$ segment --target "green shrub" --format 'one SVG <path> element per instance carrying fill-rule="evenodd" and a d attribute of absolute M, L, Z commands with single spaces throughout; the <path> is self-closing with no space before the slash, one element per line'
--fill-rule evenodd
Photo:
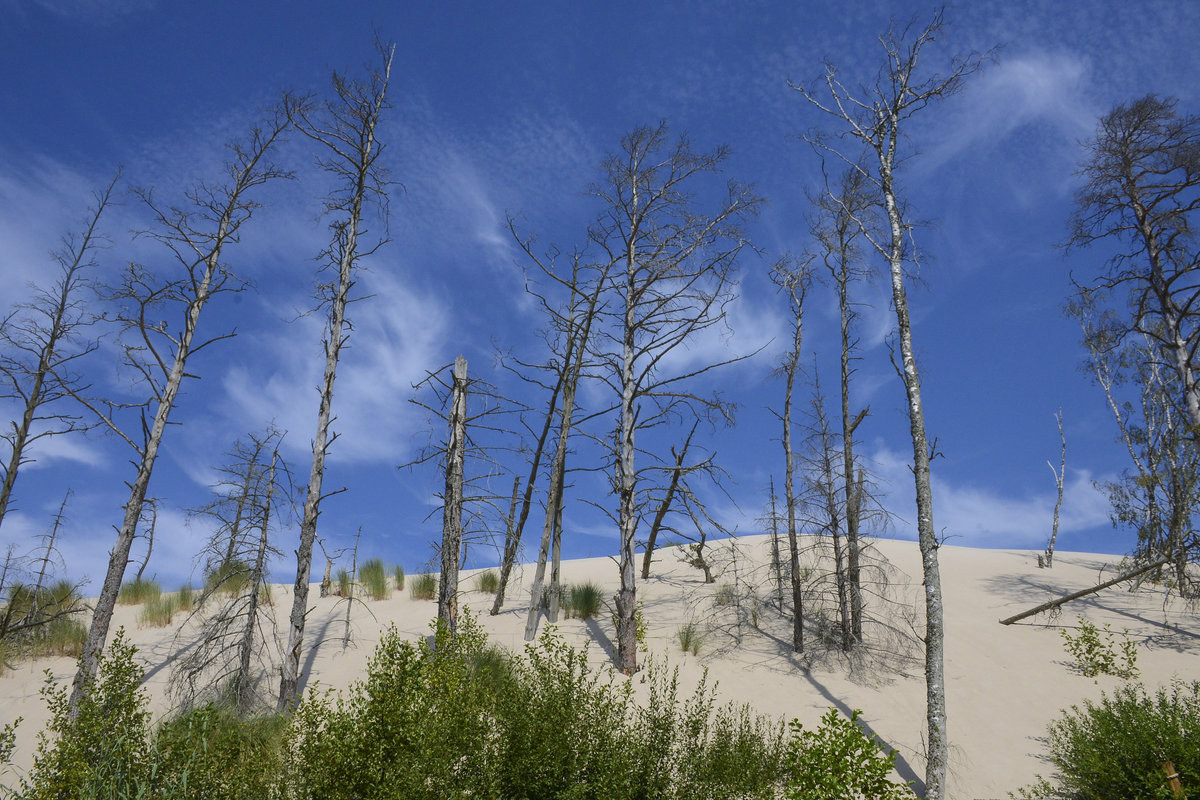
<path fill-rule="evenodd" d="M 438 590 L 438 580 L 433 574 L 422 574 L 414 577 L 410 584 L 410 595 L 412 599 L 427 600 L 433 599 L 437 596 Z"/>
<path fill-rule="evenodd" d="M 477 587 L 479 591 L 491 594 L 495 594 L 499 588 L 499 576 L 495 571 L 489 569 L 479 574 L 476 579 L 477 583 Z"/>
<path fill-rule="evenodd" d="M 565 606 L 569 617 L 584 619 L 592 618 L 600 612 L 604 602 L 603 590 L 595 582 L 589 581 L 581 584 L 573 584 L 568 587 Z"/>
<path fill-rule="evenodd" d="M 136 579 L 122 585 L 119 591 L 117 603 L 125 605 L 133 605 L 140 604 L 152 598 L 158 598 L 161 594 L 161 588 L 157 581 L 150 579 Z"/>
<path fill-rule="evenodd" d="M 1060 798 L 1064 800 L 1107 800 L 1119 798 L 1171 798 L 1161 764 L 1172 762 L 1185 789 L 1193 796 L 1200 787 L 1200 682 L 1177 682 L 1150 695 L 1141 684 L 1124 685 L 1096 702 L 1086 701 L 1083 706 L 1073 706 L 1048 727 L 1048 757 L 1058 772 L 1056 785 L 1044 779 L 1016 794 L 1024 798 Z"/>
<path fill-rule="evenodd" d="M 908 787 L 891 781 L 896 754 L 894 750 L 886 750 L 856 723 L 861 711 L 855 710 L 848 719 L 836 709 L 830 708 L 822 718 L 820 728 L 806 731 L 796 719 L 790 723 L 793 735 L 788 744 L 788 759 L 792 779 L 784 795 L 790 800 L 901 800 L 916 797 Z"/>
<path fill-rule="evenodd" d="M 74 721 L 69 716 L 67 686 L 56 686 L 50 677 L 41 692 L 48 705 L 50 718 L 45 730 L 40 734 L 28 782 L 22 779 L 22 798 L 116 798 L 148 796 L 151 776 L 151 756 L 148 741 L 150 715 L 146 708 L 147 699 L 140 688 L 144 671 L 134 660 L 135 648 L 126 642 L 123 630 L 119 630 L 100 659 L 96 676 L 88 684 Z"/>
<path fill-rule="evenodd" d="M 372 558 L 363 563 L 359 569 L 358 577 L 369 598 L 373 600 L 384 600 L 390 596 L 390 588 L 386 571 L 383 561 L 378 558 Z"/>
<path fill-rule="evenodd" d="M 403 591 L 405 587 L 405 581 L 406 577 L 404 568 L 398 564 L 394 568 L 394 578 L 397 591 Z"/>
<path fill-rule="evenodd" d="M 1078 621 L 1079 633 L 1073 636 L 1066 630 L 1061 631 L 1065 649 L 1074 659 L 1077 667 L 1086 677 L 1094 677 L 1101 674 L 1111 675 L 1126 679 L 1136 679 L 1139 673 L 1136 663 L 1136 643 L 1128 638 L 1128 631 L 1123 632 L 1119 645 L 1115 642 L 1116 636 L 1106 622 L 1102 631 L 1080 615 Z"/>
<path fill-rule="evenodd" d="M 688 622 L 678 628 L 677 635 L 681 648 L 685 652 L 689 652 L 694 655 L 698 656 L 706 638 L 706 635 L 702 627 L 693 622 Z"/>
<path fill-rule="evenodd" d="M 394 628 L 384 635 L 368 669 L 367 678 L 342 696 L 309 694 L 296 710 L 285 741 L 281 791 L 286 797 L 337 800 L 352 798 L 410 798 L 417 800 L 472 797 L 601 799 L 666 798 L 705 800 L 738 797 L 772 797 L 783 770 L 782 728 L 750 715 L 745 707 L 715 709 L 711 690 L 703 683 L 689 698 L 679 698 L 676 675 L 653 667 L 646 671 L 651 695 L 643 707 L 634 701 L 630 682 L 588 667 L 586 655 L 569 647 L 550 630 L 527 648 L 523 658 L 512 658 L 491 648 L 469 612 L 462 613 L 454 638 L 440 627 L 434 640 L 402 641 Z"/>

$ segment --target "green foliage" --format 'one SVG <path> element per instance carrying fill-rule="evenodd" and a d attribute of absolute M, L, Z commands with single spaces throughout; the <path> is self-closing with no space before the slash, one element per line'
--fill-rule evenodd
<path fill-rule="evenodd" d="M 565 645 L 551 628 L 518 659 L 492 650 L 469 612 L 461 614 L 456 637 L 440 627 L 433 641 L 403 642 L 394 628 L 386 633 L 370 663 L 367 678 L 344 696 L 309 695 L 296 710 L 285 744 L 281 788 L 285 797 L 336 800 L 343 798 L 556 798 L 620 800 L 627 798 L 686 798 L 697 800 L 742 797 L 772 797 L 783 768 L 782 728 L 752 717 L 744 707 L 715 709 L 711 690 L 702 684 L 688 700 L 679 700 L 675 675 L 649 669 L 650 698 L 643 707 L 634 702 L 630 683 L 608 672 L 589 669 L 585 655 Z"/>
<path fill-rule="evenodd" d="M 693 622 L 688 622 L 678 628 L 677 635 L 681 649 L 685 652 L 689 652 L 694 655 L 698 656 L 706 638 L 706 634 L 702 627 Z"/>
<path fill-rule="evenodd" d="M 1056 785 L 1042 778 L 1032 786 L 1021 790 L 1014 796 L 1028 800 L 1055 798 L 1063 800 L 1113 800 L 1119 798 L 1171 798 L 1162 767 L 1164 761 L 1172 762 L 1185 788 L 1193 794 L 1200 785 L 1200 682 L 1177 682 L 1150 695 L 1141 684 L 1124 685 L 1095 703 L 1087 700 L 1082 707 L 1074 706 L 1048 728 L 1048 756 L 1058 772 Z"/>
<path fill-rule="evenodd" d="M 161 586 L 154 579 L 137 579 L 125 583 L 120 587 L 117 603 L 124 605 L 136 605 L 144 602 L 151 598 L 157 598 L 161 593 Z"/>
<path fill-rule="evenodd" d="M 894 750 L 886 750 L 856 723 L 861 711 L 855 710 L 849 718 L 831 708 L 822 718 L 820 728 L 806 731 L 796 719 L 789 724 L 794 734 L 788 744 L 788 757 L 792 778 L 784 796 L 790 800 L 902 800 L 915 797 L 909 788 L 891 781 L 896 754 Z"/>
<path fill-rule="evenodd" d="M 1103 674 L 1116 676 L 1125 679 L 1137 679 L 1139 672 L 1136 663 L 1136 643 L 1128 638 L 1128 632 L 1124 630 L 1119 645 L 1107 622 L 1101 630 L 1080 615 L 1078 619 L 1079 633 L 1073 636 L 1066 630 L 1061 631 L 1066 651 L 1074 658 L 1077 667 L 1087 678 Z"/>
<path fill-rule="evenodd" d="M 390 588 L 387 574 L 383 561 L 378 558 L 373 558 L 364 562 L 359 569 L 358 576 L 369 598 L 373 600 L 384 600 L 390 596 Z"/>
<path fill-rule="evenodd" d="M 210 704 L 190 711 L 163 723 L 156 732 L 153 751 L 156 796 L 181 800 L 248 800 L 269 797 L 279 771 L 280 748 L 287 721 L 283 716 L 273 715 L 242 720 L 231 708 Z"/>
<path fill-rule="evenodd" d="M 42 693 L 48 704 L 50 718 L 45 730 L 40 734 L 29 782 L 22 782 L 21 798 L 36 799 L 145 797 L 152 775 L 148 739 L 150 714 L 146 709 L 146 698 L 140 688 L 144 670 L 134 662 L 135 648 L 126 642 L 123 630 L 119 630 L 99 662 L 97 674 L 89 684 L 74 720 L 69 716 L 67 687 L 55 685 L 48 673 Z"/>
<path fill-rule="evenodd" d="M 78 618 L 83 606 L 75 585 L 68 581 L 62 580 L 40 589 L 18 583 L 10 587 L 4 604 L 0 608 L 0 619 L 6 622 L 0 642 L 0 675 L 16 659 L 56 656 L 77 657 L 81 653 L 87 630 Z"/>
<path fill-rule="evenodd" d="M 433 574 L 423 574 L 414 577 L 410 584 L 409 590 L 412 599 L 427 600 L 432 600 L 437 596 L 438 586 L 438 580 Z"/>
<path fill-rule="evenodd" d="M 495 571 L 490 569 L 478 574 L 476 579 L 477 587 L 479 591 L 491 594 L 495 594 L 499 588 L 499 576 Z"/>
<path fill-rule="evenodd" d="M 403 591 L 405 587 L 405 581 L 406 577 L 404 568 L 400 565 L 396 565 L 394 568 L 394 577 L 396 589 L 399 591 Z"/>
<path fill-rule="evenodd" d="M 604 598 L 602 589 L 595 582 L 589 581 L 584 583 L 571 585 L 567 588 L 565 607 L 568 617 L 573 617 L 581 619 L 588 619 L 597 615 L 603 605 Z"/>

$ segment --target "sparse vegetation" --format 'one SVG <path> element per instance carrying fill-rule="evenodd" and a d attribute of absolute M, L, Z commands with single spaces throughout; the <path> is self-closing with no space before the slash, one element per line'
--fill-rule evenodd
<path fill-rule="evenodd" d="M 403 591 L 405 588 L 406 577 L 404 568 L 400 565 L 396 565 L 394 568 L 394 576 L 395 586 L 398 591 Z"/>
<path fill-rule="evenodd" d="M 677 633 L 678 640 L 681 648 L 684 652 L 689 652 L 693 655 L 698 656 L 706 638 L 703 628 L 695 622 L 688 622 L 678 628 Z"/>
<path fill-rule="evenodd" d="M 410 584 L 410 595 L 412 599 L 421 600 L 432 600 L 437 596 L 438 584 L 437 578 L 433 575 L 428 573 L 414 576 Z"/>
<path fill-rule="evenodd" d="M 735 603 L 737 598 L 735 589 L 732 584 L 724 583 L 716 588 L 713 597 L 713 601 L 716 606 L 721 607 L 729 606 Z"/>
<path fill-rule="evenodd" d="M 581 619 L 588 619 L 597 615 L 602 607 L 604 599 L 602 590 L 596 583 L 589 581 L 584 583 L 569 585 L 565 597 L 565 606 L 568 616 Z"/>
<path fill-rule="evenodd" d="M 1102 630 L 1080 615 L 1078 621 L 1078 633 L 1073 635 L 1067 630 L 1061 630 L 1065 649 L 1074 658 L 1076 666 L 1084 676 L 1111 675 L 1125 679 L 1136 679 L 1138 675 L 1136 643 L 1128 637 L 1128 631 L 1123 632 L 1119 641 L 1106 622 Z"/>
<path fill-rule="evenodd" d="M 252 573 L 252 565 L 240 559 L 231 559 L 222 562 L 216 566 L 208 570 L 205 580 L 205 586 L 206 592 L 211 593 L 215 591 L 231 595 L 243 594 Z"/>
<path fill-rule="evenodd" d="M 337 596 L 344 598 L 350 598 L 353 590 L 353 583 L 352 578 L 348 570 L 344 569 L 339 569 L 337 573 L 337 588 L 336 592 Z"/>
<path fill-rule="evenodd" d="M 139 615 L 139 627 L 165 627 L 171 623 L 175 614 L 180 608 L 178 596 L 170 593 L 150 596 L 144 603 Z"/>
<path fill-rule="evenodd" d="M 383 600 L 389 597 L 391 591 L 386 570 L 383 561 L 378 558 L 373 558 L 364 562 L 360 567 L 358 573 L 359 580 L 369 598 L 373 600 Z"/>
<path fill-rule="evenodd" d="M 489 569 L 477 575 L 476 582 L 478 590 L 485 593 L 494 594 L 498 591 L 499 585 L 499 576 L 495 571 Z"/>
<path fill-rule="evenodd" d="M 161 588 L 157 581 L 150 579 L 136 579 L 127 582 L 122 585 L 119 591 L 117 603 L 123 605 L 137 605 L 143 603 L 152 598 L 158 598 L 161 594 Z"/>
<path fill-rule="evenodd" d="M 177 591 L 177 598 L 180 609 L 185 610 L 190 610 L 195 606 L 196 598 L 194 590 L 190 583 L 186 583 Z"/>

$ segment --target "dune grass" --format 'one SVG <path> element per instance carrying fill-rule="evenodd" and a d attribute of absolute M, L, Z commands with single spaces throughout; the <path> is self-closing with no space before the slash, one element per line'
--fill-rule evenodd
<path fill-rule="evenodd" d="M 251 576 L 252 566 L 247 562 L 238 558 L 222 563 L 208 571 L 205 578 L 205 587 L 208 592 L 217 591 L 232 595 L 244 593 Z"/>
<path fill-rule="evenodd" d="M 564 605 L 570 618 L 588 619 L 596 616 L 600 611 L 603 605 L 604 597 L 602 589 L 595 582 L 589 581 L 581 584 L 573 584 L 569 586 L 564 598 Z"/>
<path fill-rule="evenodd" d="M 681 648 L 684 652 L 688 652 L 698 657 L 706 639 L 706 634 L 702 627 L 693 622 L 688 622 L 678 628 L 677 633 L 677 637 Z"/>
<path fill-rule="evenodd" d="M 144 603 L 153 598 L 158 598 L 161 594 L 161 586 L 153 579 L 136 579 L 125 583 L 120 587 L 117 603 L 124 605 L 136 605 Z"/>
<path fill-rule="evenodd" d="M 476 580 L 476 585 L 478 590 L 485 593 L 494 594 L 499 590 L 499 576 L 495 571 L 489 569 L 477 575 Z"/>
<path fill-rule="evenodd" d="M 432 600 L 437 596 L 438 588 L 438 580 L 433 574 L 421 574 L 413 577 L 409 587 L 410 595 L 412 599 L 421 600 Z"/>
<path fill-rule="evenodd" d="M 382 560 L 378 558 L 373 558 L 364 562 L 359 568 L 358 574 L 359 580 L 370 600 L 384 600 L 390 596 L 391 590 L 386 569 Z"/>
<path fill-rule="evenodd" d="M 406 577 L 404 568 L 400 565 L 395 565 L 393 575 L 396 589 L 402 592 L 405 588 Z"/>
<path fill-rule="evenodd" d="M 337 596 L 345 598 L 351 597 L 353 589 L 353 583 L 349 571 L 345 569 L 339 569 L 336 576 L 337 586 L 336 592 Z"/>

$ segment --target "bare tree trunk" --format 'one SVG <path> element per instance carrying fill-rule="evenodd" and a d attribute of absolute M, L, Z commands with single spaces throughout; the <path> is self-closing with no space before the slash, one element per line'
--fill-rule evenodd
<path fill-rule="evenodd" d="M 634 396 L 635 390 L 635 335 L 637 327 L 635 298 L 638 290 L 636 278 L 637 255 L 634 240 L 630 238 L 625 255 L 624 293 L 626 298 L 622 331 L 621 389 L 617 460 L 618 519 L 620 540 L 619 563 L 620 587 L 616 596 L 617 665 L 622 674 L 631 675 L 637 671 L 636 614 L 636 587 L 634 561 L 637 520 L 636 494 L 635 445 L 634 441 L 636 408 Z M 639 208 L 639 183 L 634 183 L 629 187 L 632 195 L 630 203 L 635 210 Z"/>
<path fill-rule="evenodd" d="M 438 603 L 438 621 L 445 624 L 452 636 L 456 631 L 458 608 L 459 557 L 462 546 L 463 476 L 466 427 L 467 361 L 460 355 L 454 362 L 451 408 L 449 419 L 449 437 L 446 450 L 445 485 L 443 504 L 443 528 L 441 548 L 441 568 Z"/>
<path fill-rule="evenodd" d="M 783 283 L 789 292 L 793 317 L 793 346 L 784 363 L 785 387 L 782 421 L 782 444 L 785 456 L 784 497 L 789 549 L 792 596 L 793 624 L 792 646 L 795 653 L 802 653 L 804 649 L 804 627 L 803 578 L 800 567 L 797 522 L 797 500 L 794 481 L 795 459 L 792 438 L 792 420 L 791 411 L 795 379 L 801 350 L 803 330 L 803 304 L 807 278 L 802 271 L 800 274 L 785 275 Z"/>
<path fill-rule="evenodd" d="M 383 65 L 364 83 L 351 82 L 336 74 L 332 77 L 336 99 L 324 105 L 324 118 L 314 122 L 306 104 L 291 99 L 289 112 L 299 130 L 329 151 L 321 166 L 345 183 L 344 194 L 332 196 L 326 208 L 342 215 L 330 225 L 334 240 L 328 252 L 331 265 L 337 268 L 337 279 L 332 287 L 324 346 L 325 358 L 311 468 L 302 518 L 287 649 L 283 659 L 278 705 L 280 712 L 292 709 L 298 700 L 299 668 L 302 654 L 313 551 L 321 502 L 326 453 L 333 439 L 331 432 L 333 390 L 341 351 L 347 339 L 346 314 L 359 258 L 381 246 L 382 242 L 360 254 L 360 234 L 364 208 L 372 197 L 383 196 L 382 170 L 376 163 L 382 148 L 375 131 L 384 108 L 394 48 L 379 45 Z"/>
<path fill-rule="evenodd" d="M 233 277 L 222 260 L 223 247 L 236 237 L 256 206 L 246 196 L 253 188 L 286 174 L 262 162 L 271 146 L 282 134 L 286 123 L 277 117 L 264 129 L 253 130 L 248 146 L 234 148 L 235 158 L 230 167 L 231 184 L 219 190 L 206 189 L 194 215 L 174 209 L 160 211 L 147 191 L 142 198 L 155 213 L 163 230 L 152 234 L 170 248 L 188 272 L 184 278 L 171 283 L 187 298 L 182 331 L 175 337 L 165 332 L 165 326 L 150 328 L 144 310 L 162 290 L 150 290 L 145 272 L 131 264 L 121 293 L 140 308 L 140 314 L 128 322 L 146 350 L 152 351 L 154 366 L 139 363 L 138 368 L 148 380 L 156 368 L 163 372 L 164 383 L 151 382 L 157 406 L 152 424 L 147 427 L 143 416 L 144 441 L 141 447 L 119 429 L 110 416 L 76 393 L 71 393 L 138 452 L 137 470 L 117 535 L 72 686 L 69 707 L 72 718 L 77 714 L 79 703 L 90 688 L 106 638 L 158 453 L 192 353 L 227 335 L 196 344 L 195 338 L 201 313 L 209 300 L 218 292 L 239 290 L 241 285 L 225 286 Z M 174 347 L 174 359 L 166 359 L 151 341 L 152 332 L 166 336 Z M 211 233 L 203 233 L 197 227 L 206 223 L 214 225 Z M 198 256 L 187 263 L 187 253 Z"/>
<path fill-rule="evenodd" d="M 156 529 L 157 517 L 157 502 L 153 499 L 148 499 L 146 502 L 150 509 L 150 523 L 147 535 L 148 545 L 146 555 L 137 572 L 135 578 L 139 582 L 142 580 L 143 574 L 151 558 Z"/>
<path fill-rule="evenodd" d="M 489 613 L 493 616 L 497 616 L 503 604 L 504 594 L 513 565 L 519 541 L 519 537 L 516 526 L 518 497 L 520 493 L 520 476 L 514 476 L 512 493 L 509 511 L 505 520 L 506 524 L 506 535 L 497 590 L 493 605 Z"/>
<path fill-rule="evenodd" d="M 1162 567 L 1171 562 L 1171 557 L 1164 557 L 1091 587 L 1071 593 L 1062 597 L 1039 605 L 1028 610 L 1001 620 L 1000 624 L 1009 625 L 1033 615 L 1057 608 L 1071 601 L 1100 591 L 1104 589 Z"/>
<path fill-rule="evenodd" d="M 552 624 L 557 623 L 562 599 L 561 568 L 561 550 L 563 530 L 563 488 L 560 484 L 560 489 L 557 495 L 551 558 L 550 598 L 547 619 Z"/>
<path fill-rule="evenodd" d="M 770 482 L 770 517 L 772 544 L 772 567 L 775 574 L 775 583 L 778 609 L 783 613 L 784 607 L 783 584 L 783 564 L 780 546 L 778 524 L 779 520 L 776 505 L 776 497 L 772 476 Z"/>
<path fill-rule="evenodd" d="M 250 577 L 247 616 L 239 648 L 238 666 L 234 683 L 235 699 L 239 712 L 244 713 L 249 710 L 248 706 L 253 692 L 250 669 L 258 611 L 259 594 L 264 582 L 270 520 L 276 480 L 276 471 L 278 459 L 278 446 L 276 446 L 268 475 L 267 488 L 263 503 L 260 534 L 255 560 Z M 251 470 L 247 469 L 247 475 L 251 474 Z"/>
<path fill-rule="evenodd" d="M 567 442 L 566 435 L 570 425 L 570 419 L 573 409 L 573 391 L 568 390 L 564 397 L 558 442 L 550 478 L 550 489 L 546 503 L 546 512 L 538 559 L 530 591 L 530 603 L 524 636 L 525 641 L 532 641 L 536 634 L 543 601 L 542 597 L 547 563 L 553 541 L 561 495 L 563 491 Z"/>
<path fill-rule="evenodd" d="M 1066 443 L 1063 425 L 1063 418 L 1061 408 L 1056 415 L 1062 446 L 1061 451 L 1061 466 L 1057 471 L 1049 461 L 1048 465 L 1054 474 L 1057 492 L 1056 503 L 1054 508 L 1051 534 L 1044 555 L 1044 565 L 1047 569 L 1052 567 L 1054 551 L 1059 525 L 1060 511 L 1063 499 L 1065 476 L 1066 450 Z"/>

